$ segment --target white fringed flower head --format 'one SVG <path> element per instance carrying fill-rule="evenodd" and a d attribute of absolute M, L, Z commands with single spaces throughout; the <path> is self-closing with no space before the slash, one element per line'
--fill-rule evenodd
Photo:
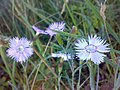
<path fill-rule="evenodd" d="M 63 58 L 65 60 L 63 61 L 67 61 L 71 59 L 72 59 L 70 54 L 58 53 L 52 53 L 51 57 L 52 55 L 52 57 Z"/>
<path fill-rule="evenodd" d="M 25 37 L 19 39 L 18 37 L 13 37 L 15 38 L 10 39 L 9 44 L 10 48 L 8 49 L 7 49 L 6 53 L 7 51 L 7 56 L 11 57 L 11 58 L 16 60 L 18 62 L 22 63 L 26 61 L 31 55 L 32 57 L 33 52 L 33 48 L 31 48 L 30 43 L 31 43 L 27 38 L 23 38 Z"/>
<path fill-rule="evenodd" d="M 65 23 L 64 22 L 55 22 L 49 25 L 49 26 L 45 32 L 47 32 L 52 37 L 52 36 L 57 34 L 57 32 L 55 32 L 55 31 L 60 31 L 63 32 L 64 29 L 65 27 Z M 56 30 L 54 31 L 54 30 Z"/>
<path fill-rule="evenodd" d="M 108 48 L 109 44 L 107 44 L 105 40 L 103 40 L 99 37 L 96 36 L 98 35 L 90 35 L 92 36 L 88 36 L 88 40 L 84 39 L 81 39 L 77 41 L 79 42 L 75 43 L 76 47 L 75 46 L 77 54 L 77 55 L 80 59 L 81 60 L 90 60 L 94 62 L 94 63 L 99 65 L 101 62 L 104 62 L 104 57 L 107 55 L 103 54 L 110 51 L 110 48 Z"/>

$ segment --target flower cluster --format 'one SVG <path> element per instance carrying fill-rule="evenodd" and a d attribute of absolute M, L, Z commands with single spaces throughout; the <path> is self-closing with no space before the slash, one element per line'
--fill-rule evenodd
<path fill-rule="evenodd" d="M 51 24 L 50 24 L 48 28 L 46 30 L 42 30 L 35 26 L 32 26 L 32 28 L 36 31 L 36 35 L 43 34 L 47 34 L 51 36 L 51 37 L 57 34 L 56 30 L 57 31 L 61 31 L 62 33 L 65 27 L 65 23 L 63 22 L 55 22 Z"/>
<path fill-rule="evenodd" d="M 92 35 L 87 37 L 89 38 L 87 39 L 82 38 L 78 40 L 77 41 L 75 44 L 75 48 L 76 54 L 79 58 L 81 60 L 86 60 L 86 61 L 90 60 L 94 62 L 94 63 L 99 65 L 102 62 L 104 62 L 104 57 L 105 57 L 107 56 L 103 53 L 106 53 L 110 51 L 110 48 L 108 48 L 109 44 L 107 44 L 105 40 L 103 40 L 99 37 L 96 36 L 98 35 Z M 20 39 L 17 37 L 10 39 L 9 43 L 10 47 L 7 51 L 7 55 L 13 59 L 14 59 L 18 62 L 24 62 L 33 54 L 33 50 L 30 45 L 31 42 L 28 40 L 26 39 L 28 38 L 22 38 Z M 62 33 L 65 27 L 65 23 L 61 22 L 55 22 L 51 24 L 50 24 L 48 28 L 46 30 L 42 30 L 35 26 L 32 26 L 32 28 L 36 31 L 36 35 L 43 34 L 47 34 L 51 36 L 51 37 L 57 34 L 56 30 L 57 31 L 61 31 Z M 58 53 L 52 53 L 52 55 L 50 56 L 54 57 L 63 58 L 65 62 L 66 61 L 70 60 L 72 59 L 71 55 L 73 56 L 72 54 Z"/>
<path fill-rule="evenodd" d="M 104 57 L 107 56 L 103 53 L 109 52 L 109 48 L 106 47 L 110 45 L 105 43 L 107 42 L 106 41 L 101 39 L 100 37 L 97 37 L 97 35 L 90 35 L 92 36 L 88 36 L 88 40 L 84 39 L 81 39 L 77 41 L 79 42 L 75 43 L 76 47 L 75 46 L 76 51 L 76 55 L 81 59 L 79 60 L 90 60 L 94 62 L 95 64 L 99 64 L 104 61 Z M 49 25 L 49 26 L 45 31 L 41 30 L 38 28 L 34 26 L 33 27 L 33 28 L 36 32 L 38 34 L 49 34 L 51 37 L 57 34 L 58 33 L 54 31 L 59 31 L 63 32 L 63 31 L 65 27 L 65 23 L 61 22 L 55 22 Z M 62 53 L 57 53 L 59 54 L 52 53 L 52 57 L 58 57 L 58 58 L 60 57 L 64 59 L 66 61 L 72 58 L 70 57 L 72 56 Z"/>
<path fill-rule="evenodd" d="M 30 43 L 32 43 L 28 40 L 26 39 L 28 38 L 24 38 L 24 37 L 20 39 L 17 37 L 10 39 L 9 44 L 10 47 L 7 51 L 7 56 L 11 57 L 11 58 L 16 60 L 16 61 L 21 63 L 26 61 L 33 53 L 33 49 L 30 47 Z"/>

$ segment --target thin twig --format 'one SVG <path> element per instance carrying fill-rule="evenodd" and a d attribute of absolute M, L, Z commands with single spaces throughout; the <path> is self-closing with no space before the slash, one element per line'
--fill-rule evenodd
<path fill-rule="evenodd" d="M 69 1 L 70 0 L 65 0 L 61 11 L 61 16 L 65 10 L 65 3 L 68 3 Z"/>
<path fill-rule="evenodd" d="M 52 35 L 49 40 L 45 49 L 43 54 L 44 56 L 46 52 L 49 45 L 52 38 Z"/>

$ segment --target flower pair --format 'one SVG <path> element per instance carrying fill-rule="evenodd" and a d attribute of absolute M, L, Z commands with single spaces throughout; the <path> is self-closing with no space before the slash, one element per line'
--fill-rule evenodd
<path fill-rule="evenodd" d="M 17 37 L 10 39 L 9 44 L 10 47 L 7 51 L 7 55 L 13 59 L 14 59 L 18 62 L 22 62 L 21 63 L 26 61 L 33 53 L 33 48 L 31 48 L 30 43 L 31 45 L 31 41 L 30 41 L 26 38 L 22 38 L 20 39 Z M 55 22 L 51 24 L 50 24 L 48 28 L 47 27 L 46 31 L 41 30 L 38 28 L 34 26 L 32 27 L 36 32 L 37 35 L 42 34 L 49 34 L 52 38 L 52 36 L 58 34 L 53 30 L 59 31 L 63 31 L 65 27 L 65 23 L 61 22 Z"/>
<path fill-rule="evenodd" d="M 46 30 L 42 30 L 37 27 L 33 25 L 32 28 L 36 31 L 36 35 L 43 34 L 47 34 L 51 36 L 51 37 L 57 34 L 56 31 L 61 31 L 62 32 L 63 31 L 65 27 L 65 23 L 63 22 L 55 22 L 51 24 L 50 24 L 48 28 Z"/>
<path fill-rule="evenodd" d="M 75 45 L 76 56 L 78 56 L 80 60 L 84 60 L 82 61 L 86 60 L 86 61 L 90 60 L 94 62 L 94 63 L 98 65 L 102 62 L 104 62 L 104 57 L 107 55 L 103 54 L 110 51 L 109 47 L 108 49 L 109 44 L 106 44 L 106 41 L 101 39 L 100 37 L 97 37 L 97 35 L 92 35 L 87 37 L 89 38 L 87 40 L 85 39 L 81 39 L 76 42 Z M 61 54 L 54 54 L 56 53 L 52 54 L 52 57 L 60 57 L 66 60 L 67 59 L 67 60 L 71 58 L 67 58 L 69 57 L 70 57 L 70 55 L 68 56 L 67 54 L 63 54 L 59 53 Z"/>

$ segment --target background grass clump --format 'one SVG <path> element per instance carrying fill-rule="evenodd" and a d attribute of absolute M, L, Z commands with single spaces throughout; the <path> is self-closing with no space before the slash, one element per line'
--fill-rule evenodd
<path fill-rule="evenodd" d="M 120 57 L 120 0 L 107 0 L 106 2 L 103 0 L 1 0 L 0 3 L 0 61 L 0 90 L 90 90 L 89 75 L 89 71 L 87 66 L 85 62 L 80 62 L 77 57 L 69 62 L 61 62 L 61 60 L 57 58 L 51 58 L 51 53 L 60 51 L 63 52 L 67 52 L 67 53 L 71 52 L 75 55 L 74 48 L 74 43 L 78 38 L 82 37 L 86 37 L 92 34 L 96 34 L 100 36 L 107 41 L 110 45 L 111 50 L 110 53 L 107 53 L 108 58 L 105 58 L 105 62 L 99 65 L 99 82 L 98 86 L 99 90 L 119 90 L 120 84 L 120 72 L 119 74 L 120 68 L 119 63 Z M 34 25 L 42 29 L 46 29 L 50 23 L 54 22 L 58 22 L 63 21 L 66 23 L 64 32 L 59 32 L 57 36 L 53 37 L 48 47 L 46 52 L 44 52 L 45 49 L 50 37 L 47 35 L 41 35 L 34 41 L 33 45 L 35 52 L 33 56 L 25 64 L 24 62 L 24 67 L 20 64 L 11 59 L 6 56 L 6 50 L 8 47 L 8 40 L 12 37 L 27 37 L 30 41 L 35 37 L 35 33 L 32 27 Z M 95 78 L 95 81 L 97 81 L 97 66 L 93 65 L 94 69 L 93 74 Z"/>

